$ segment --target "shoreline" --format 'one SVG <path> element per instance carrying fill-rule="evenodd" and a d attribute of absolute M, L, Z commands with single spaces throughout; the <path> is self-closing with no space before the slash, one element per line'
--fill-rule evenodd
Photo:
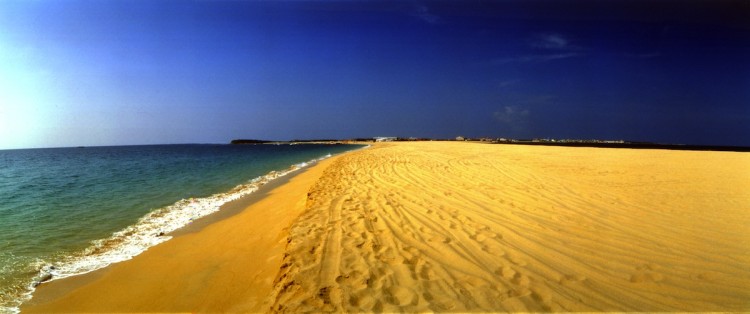
<path fill-rule="evenodd" d="M 695 311 L 708 312 L 750 310 L 750 273 L 745 266 L 750 263 L 749 228 L 750 172 L 740 171 L 750 165 L 750 156 L 744 153 L 489 145 L 449 142 L 385 143 L 337 155 L 312 166 L 262 195 L 258 201 L 235 214 L 206 224 L 155 247 L 131 260 L 116 264 L 69 287 L 53 303 L 21 308 L 25 312 L 324 312 L 494 312 Z"/>
<path fill-rule="evenodd" d="M 178 239 L 199 234 L 212 226 L 234 218 L 266 198 L 276 190 L 298 177 L 327 162 L 349 153 L 360 149 L 350 151 L 324 158 L 306 162 L 306 166 L 273 179 L 259 186 L 257 190 L 244 196 L 221 205 L 219 210 L 213 213 L 194 220 L 189 224 L 166 234 L 172 238 L 148 249 L 140 254 L 127 260 L 111 264 L 103 268 L 85 273 L 44 282 L 37 286 L 30 299 L 21 304 L 20 308 L 22 312 L 28 312 L 69 311 L 74 308 L 69 305 L 59 306 L 53 305 L 57 303 L 65 304 L 65 300 L 78 289 L 85 287 L 110 274 L 113 268 L 117 268 L 126 263 L 130 263 L 135 259 L 140 259 L 151 251 L 161 246 L 168 245 Z M 118 310 L 116 306 L 109 311 Z"/>

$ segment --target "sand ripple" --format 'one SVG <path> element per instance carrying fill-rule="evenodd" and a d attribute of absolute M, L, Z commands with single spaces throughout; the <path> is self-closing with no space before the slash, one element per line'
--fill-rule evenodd
<path fill-rule="evenodd" d="M 750 153 L 543 147 L 457 143 L 383 144 L 341 157 L 309 191 L 306 209 L 291 229 L 283 264 L 271 297 L 273 311 L 289 312 L 310 311 L 441 311 L 735 311 L 750 310 L 750 191 Z"/>

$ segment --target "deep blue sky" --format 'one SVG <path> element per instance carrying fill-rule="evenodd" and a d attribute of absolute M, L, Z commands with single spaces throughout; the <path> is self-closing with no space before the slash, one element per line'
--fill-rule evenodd
<path fill-rule="evenodd" d="M 173 143 L 224 143 L 234 138 L 289 139 L 388 136 L 438 137 L 593 138 L 695 144 L 750 145 L 750 1 L 600 1 L 396 2 L 112 1 L 26 1 L 0 0 L 0 148 Z"/>

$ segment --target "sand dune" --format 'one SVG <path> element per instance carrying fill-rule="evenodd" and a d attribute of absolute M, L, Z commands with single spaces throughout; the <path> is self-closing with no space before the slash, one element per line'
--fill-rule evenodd
<path fill-rule="evenodd" d="M 750 311 L 750 153 L 545 147 L 431 142 L 386 144 L 339 157 L 310 189 L 305 210 L 291 228 L 286 253 L 270 299 L 273 311 L 291 312 L 310 311 L 615 311 Z"/>

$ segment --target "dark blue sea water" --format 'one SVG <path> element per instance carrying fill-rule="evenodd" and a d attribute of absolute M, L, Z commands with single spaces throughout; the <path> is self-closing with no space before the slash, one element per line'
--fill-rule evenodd
<path fill-rule="evenodd" d="M 352 145 L 173 145 L 37 149 L 0 151 L 0 312 L 12 311 L 26 298 L 37 281 L 67 277 L 97 269 L 112 263 L 128 259 L 154 245 L 169 239 L 168 233 L 187 224 L 192 220 L 218 210 L 221 204 L 253 192 L 260 184 L 301 167 L 314 160 L 360 147 Z"/>

